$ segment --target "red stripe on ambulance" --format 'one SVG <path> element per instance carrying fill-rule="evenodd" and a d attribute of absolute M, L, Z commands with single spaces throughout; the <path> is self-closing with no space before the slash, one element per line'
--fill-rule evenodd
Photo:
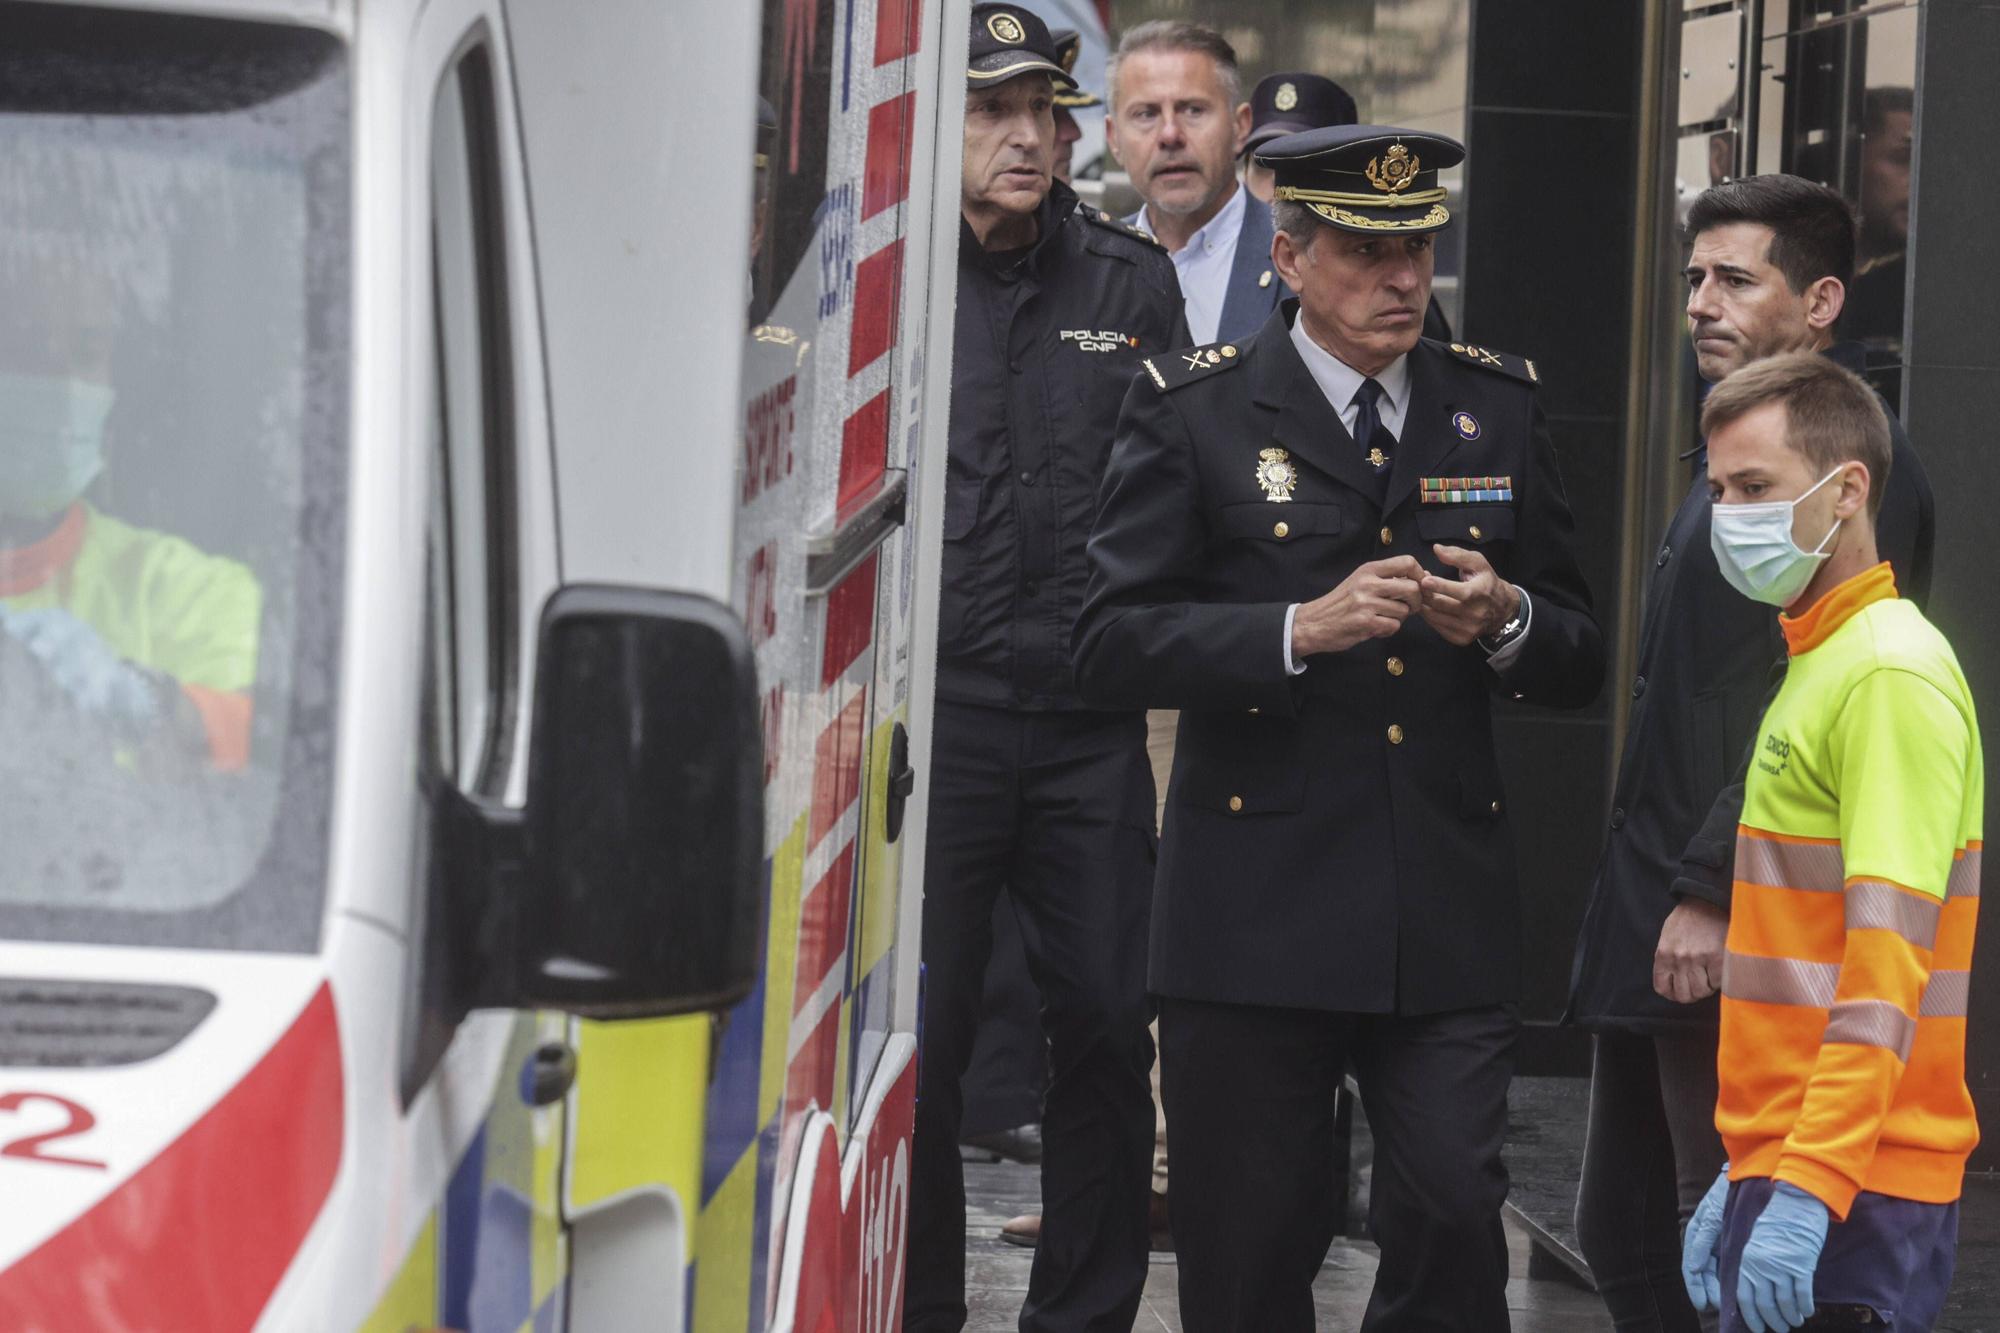
<path fill-rule="evenodd" d="M 915 91 L 879 104 L 870 110 L 860 218 L 865 220 L 907 198 L 916 98 Z"/>
<path fill-rule="evenodd" d="M 856 269 L 854 293 L 854 314 L 850 345 L 849 372 L 850 378 L 886 354 L 893 345 L 897 328 L 904 241 L 899 237 L 863 261 Z"/>
<path fill-rule="evenodd" d="M 60 1333 L 117 1327 L 228 1333 L 253 1327 L 319 1213 L 338 1173 L 343 1133 L 343 1099 L 338 1027 L 332 992 L 324 982 L 296 1020 L 255 1066 L 185 1133 L 95 1206 L 0 1276 L 0 1305 L 13 1327 Z"/>

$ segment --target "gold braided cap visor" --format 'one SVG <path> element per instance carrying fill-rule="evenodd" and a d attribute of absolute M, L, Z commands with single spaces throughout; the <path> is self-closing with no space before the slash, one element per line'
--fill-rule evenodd
<path fill-rule="evenodd" d="M 1014 62 L 993 70 L 967 69 L 968 86 L 986 86 L 1030 72 L 1041 72 L 1049 74 L 1056 91 L 1072 90 L 1077 87 L 1074 78 L 1059 66 L 1041 58 L 1032 56 L 1025 60 Z"/>
<path fill-rule="evenodd" d="M 1447 190 L 1442 187 L 1396 194 L 1374 191 L 1366 193 L 1319 190 L 1298 186 L 1282 185 L 1275 188 L 1274 198 L 1311 204 L 1369 208 L 1399 208 L 1418 207 L 1441 203 L 1447 198 Z"/>
<path fill-rule="evenodd" d="M 1305 206 L 1328 224 L 1348 231 L 1369 233 L 1390 232 L 1414 234 L 1441 230 L 1450 224 L 1451 215 L 1443 205 L 1437 205 L 1414 217 L 1388 218 L 1365 216 L 1333 205 L 1310 203 Z"/>

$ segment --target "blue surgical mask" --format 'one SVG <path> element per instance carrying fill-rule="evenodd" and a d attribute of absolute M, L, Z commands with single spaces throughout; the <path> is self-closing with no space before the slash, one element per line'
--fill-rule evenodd
<path fill-rule="evenodd" d="M 1739 592 L 1753 600 L 1783 608 L 1790 605 L 1805 589 L 1820 563 L 1831 555 L 1828 547 L 1842 523 L 1838 518 L 1817 546 L 1810 552 L 1799 549 L 1793 538 L 1795 507 L 1841 471 L 1837 467 L 1795 500 L 1763 503 L 1712 506 L 1711 544 L 1723 577 Z"/>
<path fill-rule="evenodd" d="M 31 519 L 50 518 L 78 500 L 102 468 L 104 428 L 116 393 L 109 386 L 69 377 L 0 373 L 0 515 Z"/>

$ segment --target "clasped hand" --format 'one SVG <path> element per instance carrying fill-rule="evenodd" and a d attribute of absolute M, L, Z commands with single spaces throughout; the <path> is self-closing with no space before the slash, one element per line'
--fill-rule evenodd
<path fill-rule="evenodd" d="M 1476 551 L 1440 545 L 1433 547 L 1439 559 L 1459 573 L 1457 580 L 1429 574 L 1414 556 L 1398 556 L 1361 565 L 1331 592 L 1298 608 L 1293 620 L 1293 655 L 1299 659 L 1312 654 L 1344 651 L 1366 640 L 1392 636 L 1412 614 L 1418 615 L 1448 642 L 1461 647 L 1498 631 L 1518 612 L 1520 592 L 1498 576 L 1484 556 Z"/>

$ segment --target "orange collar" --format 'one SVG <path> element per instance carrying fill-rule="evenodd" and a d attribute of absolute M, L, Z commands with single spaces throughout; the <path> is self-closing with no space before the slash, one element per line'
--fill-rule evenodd
<path fill-rule="evenodd" d="M 1877 601 L 1893 599 L 1898 596 L 1892 568 L 1886 560 L 1852 577 L 1827 592 L 1808 610 L 1796 618 L 1780 614 L 1779 622 L 1792 656 L 1798 656 L 1822 644 L 1859 611 Z"/>
<path fill-rule="evenodd" d="M 79 501 L 72 506 L 56 529 L 46 537 L 28 546 L 16 548 L 0 548 L 0 596 L 20 596 L 38 589 L 70 566 L 80 550 L 87 525 L 86 509 Z"/>

